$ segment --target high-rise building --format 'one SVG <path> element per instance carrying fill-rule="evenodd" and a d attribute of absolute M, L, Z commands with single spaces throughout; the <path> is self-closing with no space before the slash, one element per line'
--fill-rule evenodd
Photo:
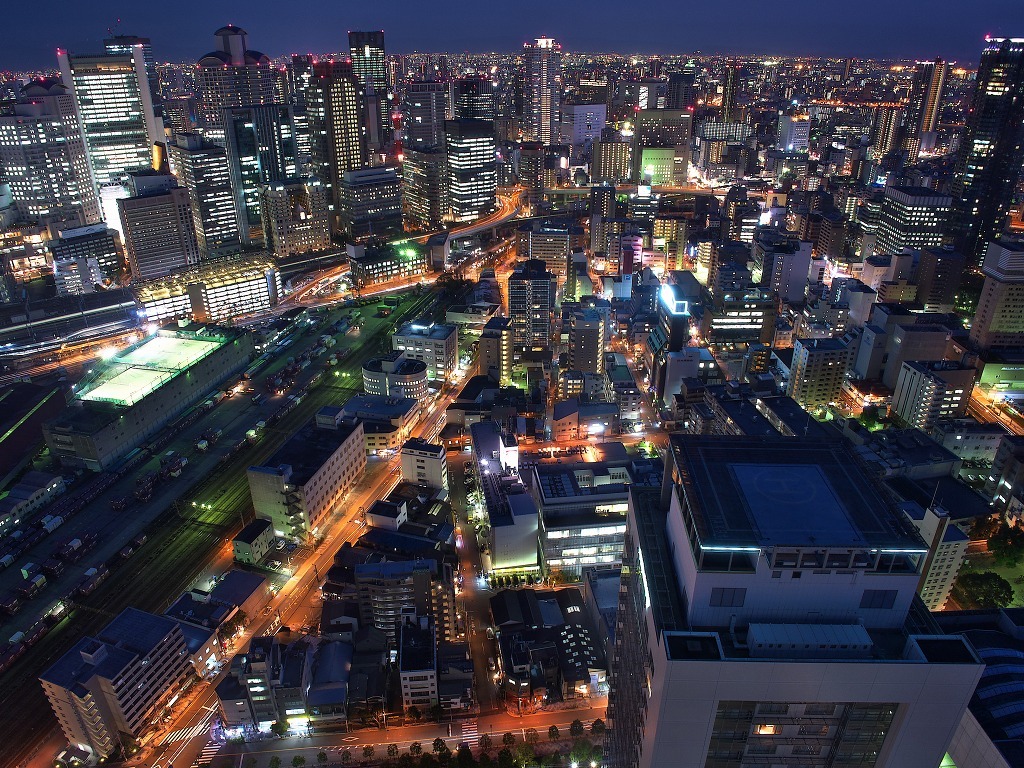
<path fill-rule="evenodd" d="M 405 151 L 444 146 L 444 124 L 446 117 L 446 84 L 438 81 L 429 80 L 409 82 L 405 88 L 405 95 L 403 103 L 404 123 L 404 138 L 403 149 Z"/>
<path fill-rule="evenodd" d="M 809 146 L 810 132 L 810 118 L 805 115 L 779 115 L 776 143 L 776 148 L 786 152 L 806 152 Z"/>
<path fill-rule="evenodd" d="M 385 237 L 402 231 L 402 211 L 399 173 L 395 167 L 381 166 L 350 171 L 343 174 L 340 192 L 336 205 L 341 227 L 350 239 L 360 240 L 375 236 Z"/>
<path fill-rule="evenodd" d="M 128 607 L 94 637 L 84 637 L 40 676 L 40 682 L 67 739 L 73 744 L 86 746 L 97 758 L 106 759 L 118 753 L 127 739 L 137 740 L 157 721 L 166 702 L 179 691 L 194 674 L 190 652 L 178 621 Z"/>
<path fill-rule="evenodd" d="M 488 375 L 495 379 L 500 385 L 505 386 L 511 383 L 513 348 L 513 332 L 511 319 L 506 317 L 494 317 L 487 321 L 481 333 L 478 348 L 478 374 L 483 375 Z"/>
<path fill-rule="evenodd" d="M 163 276 L 197 264 L 200 257 L 189 193 L 185 188 L 178 186 L 173 176 L 151 172 L 129 175 L 129 186 L 132 196 L 117 202 L 125 234 L 125 246 L 132 278 L 138 280 L 147 280 Z"/>
<path fill-rule="evenodd" d="M 970 339 L 977 348 L 983 351 L 994 349 L 1018 349 L 1024 346 L 1024 246 L 1010 243 L 989 243 L 982 270 L 985 277 L 984 283 L 970 331 Z"/>
<path fill-rule="evenodd" d="M 966 263 L 964 256 L 950 246 L 943 248 L 928 248 L 921 250 L 917 257 L 916 275 L 914 281 L 917 286 L 916 301 L 923 305 L 926 312 L 948 313 L 953 311 L 957 292 L 961 284 Z"/>
<path fill-rule="evenodd" d="M 606 104 L 562 104 L 559 124 L 561 143 L 569 146 L 571 150 L 571 158 L 574 163 L 580 163 L 590 159 L 594 142 L 599 140 L 606 125 L 607 109 Z"/>
<path fill-rule="evenodd" d="M 974 94 L 967 115 L 965 130 L 961 138 L 951 191 L 957 203 L 953 219 L 953 229 L 958 249 L 978 268 L 985 257 L 987 244 L 1002 233 L 1024 161 L 1024 39 L 989 38 L 981 57 Z"/>
<path fill-rule="evenodd" d="M 367 164 L 367 145 L 364 133 L 360 103 L 360 89 L 351 62 L 333 61 L 317 62 L 314 69 L 314 76 L 309 93 L 309 117 L 311 136 L 313 167 L 321 178 L 329 182 L 335 206 L 340 193 L 342 176 L 345 172 L 362 168 Z M 332 221 L 332 231 L 342 231 L 336 215 Z"/>
<path fill-rule="evenodd" d="M 937 57 L 934 61 L 916 61 L 914 74 L 912 79 L 904 143 L 911 162 L 915 160 L 924 142 L 934 145 L 934 136 L 927 136 L 937 131 L 944 99 L 945 85 L 949 70 L 949 63 Z"/>
<path fill-rule="evenodd" d="M 605 334 L 606 328 L 604 319 L 596 309 L 583 309 L 572 314 L 569 327 L 568 344 L 569 370 L 599 375 L 603 375 L 605 371 L 605 358 L 604 354 L 606 339 Z"/>
<path fill-rule="evenodd" d="M 738 62 L 730 61 L 725 64 L 722 85 L 722 98 L 720 110 L 720 121 L 726 123 L 740 122 L 741 111 L 737 103 L 737 97 L 739 92 L 741 68 Z"/>
<path fill-rule="evenodd" d="M 65 261 L 95 260 L 105 277 L 117 281 L 124 270 L 124 257 L 120 238 L 118 233 L 103 223 L 86 226 L 60 230 L 57 237 L 48 243 L 54 262 Z"/>
<path fill-rule="evenodd" d="M 272 67 L 270 60 L 265 54 L 247 48 L 247 32 L 231 24 L 216 30 L 217 49 L 200 58 L 196 70 L 196 86 L 198 90 L 198 117 L 203 134 L 210 140 L 221 144 L 225 142 L 224 110 L 228 108 L 247 107 L 272 104 L 278 100 L 276 92 L 277 70 Z"/>
<path fill-rule="evenodd" d="M 428 324 L 416 323 L 406 323 L 391 337 L 394 351 L 403 351 L 407 358 L 414 360 L 421 360 L 427 364 L 428 378 L 433 381 L 452 381 L 459 363 L 458 344 L 458 328 L 455 324 L 432 323 Z"/>
<path fill-rule="evenodd" d="M 65 221 L 82 225 L 94 223 L 101 219 L 100 207 L 73 99 L 64 85 L 56 77 L 31 81 L 21 88 L 18 101 L 11 106 L 9 115 L 0 113 L 0 181 L 9 185 L 13 203 L 19 218 L 25 221 Z"/>
<path fill-rule="evenodd" d="M 123 184 L 129 173 L 152 166 L 153 143 L 162 140 L 162 131 L 157 125 L 149 90 L 142 48 L 134 47 L 131 54 L 116 56 L 79 56 L 58 50 L 58 61 L 63 83 L 71 88 L 94 183 L 98 187 L 108 184 Z"/>
<path fill-rule="evenodd" d="M 494 131 L 492 123 L 478 120 L 454 120 L 445 122 L 445 148 L 447 159 L 447 193 L 451 220 L 457 222 L 470 221 L 478 218 L 493 210 L 496 202 L 497 178 Z"/>
<path fill-rule="evenodd" d="M 261 217 L 266 246 L 280 261 L 294 255 L 327 250 L 331 246 L 330 227 L 330 216 L 327 190 L 319 179 L 314 177 L 269 183 L 261 189 Z"/>
<path fill-rule="evenodd" d="M 593 144 L 592 157 L 592 181 L 596 183 L 605 183 L 616 184 L 630 181 L 632 169 L 632 143 L 631 138 L 617 134 L 613 136 L 604 136 Z"/>
<path fill-rule="evenodd" d="M 452 106 L 454 119 L 481 120 L 494 121 L 496 117 L 494 84 L 489 77 L 482 75 L 469 75 L 456 79 L 452 84 Z"/>
<path fill-rule="evenodd" d="M 226 151 L 223 147 L 203 139 L 201 135 L 194 133 L 178 133 L 167 147 L 171 171 L 188 191 L 192 207 L 196 233 L 201 259 L 208 259 L 236 252 L 240 244 L 238 223 Z"/>
<path fill-rule="evenodd" d="M 985 667 L 964 637 L 944 635 L 916 595 L 930 549 L 842 441 L 791 438 L 678 435 L 671 436 L 662 489 L 631 488 L 607 713 L 611 726 L 605 751 L 611 768 L 648 768 L 665 765 L 714 767 L 793 764 L 814 768 L 855 765 L 876 768 L 933 768 L 942 761 Z"/>
<path fill-rule="evenodd" d="M 960 418 L 966 415 L 977 371 L 974 367 L 955 362 L 945 361 L 929 362 L 903 361 L 891 403 L 891 412 L 902 423 L 928 433 L 939 419 Z"/>
<path fill-rule="evenodd" d="M 162 100 L 159 79 L 151 38 L 131 35 L 115 35 L 104 40 L 104 48 L 107 55 L 123 56 L 132 54 L 132 49 L 137 47 L 141 48 L 152 103 L 157 116 L 161 115 L 160 107 Z"/>
<path fill-rule="evenodd" d="M 444 151 L 435 147 L 418 150 L 405 150 L 402 169 L 401 192 L 403 211 L 406 223 L 413 228 L 434 229 L 440 228 L 449 210 L 446 185 L 447 167 Z"/>
<path fill-rule="evenodd" d="M 692 114 L 687 110 L 649 109 L 636 112 L 633 139 L 632 159 L 633 167 L 632 171 L 634 182 L 647 183 L 681 185 L 686 183 L 690 148 Z M 659 154 L 666 155 L 667 163 L 655 160 Z M 668 166 L 658 172 L 655 164 Z M 664 150 L 660 154 L 651 150 Z"/>
<path fill-rule="evenodd" d="M 888 186 L 885 190 L 874 254 L 898 255 L 906 248 L 915 249 L 937 247 L 942 244 L 943 235 L 946 231 L 953 202 L 951 197 L 924 187 L 900 186 Z"/>
<path fill-rule="evenodd" d="M 880 163 L 882 159 L 892 151 L 898 148 L 906 112 L 905 107 L 886 105 L 874 108 L 871 130 L 869 136 L 872 148 L 871 152 L 876 164 Z"/>
<path fill-rule="evenodd" d="M 844 340 L 835 338 L 799 338 L 793 340 L 793 360 L 787 394 L 799 403 L 805 410 L 825 406 L 839 399 L 846 371 L 849 364 L 852 350 Z"/>
<path fill-rule="evenodd" d="M 277 104 L 266 104 L 256 106 L 234 107 L 223 110 L 221 126 L 225 140 L 228 165 L 240 240 L 243 247 L 262 244 L 264 236 L 261 217 L 260 197 L 262 185 L 290 180 L 298 174 L 298 161 L 294 126 L 291 107 Z"/>
<path fill-rule="evenodd" d="M 696 69 L 694 65 L 688 63 L 681 72 L 673 73 L 669 78 L 666 102 L 666 109 L 684 109 L 693 110 L 697 104 L 698 94 L 696 84 Z"/>
<path fill-rule="evenodd" d="M 384 31 L 350 31 L 348 35 L 349 49 L 353 72 L 364 92 L 364 110 L 375 110 L 378 124 L 382 126 L 390 126 L 389 103 L 387 96 L 388 79 L 387 74 L 387 60 L 384 41 Z"/>
<path fill-rule="evenodd" d="M 561 92 L 561 46 L 551 38 L 543 37 L 535 40 L 533 44 L 524 44 L 525 73 L 523 106 L 524 128 L 525 139 L 551 144 L 557 140 L 558 133 L 557 122 L 559 115 Z"/>
<path fill-rule="evenodd" d="M 547 270 L 544 262 L 539 260 L 528 260 L 519 264 L 508 279 L 508 300 L 512 331 L 512 342 L 515 349 L 547 348 L 551 345 L 552 316 L 555 306 L 557 278 Z"/>

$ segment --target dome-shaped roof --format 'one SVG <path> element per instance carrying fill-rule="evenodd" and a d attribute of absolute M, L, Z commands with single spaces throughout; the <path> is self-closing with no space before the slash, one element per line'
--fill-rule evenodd
<path fill-rule="evenodd" d="M 213 51 L 200 58 L 198 62 L 198 67 L 219 67 L 230 64 L 230 56 L 221 51 Z"/>
<path fill-rule="evenodd" d="M 215 36 L 244 35 L 248 34 L 243 29 L 231 24 L 222 27 L 215 32 Z"/>

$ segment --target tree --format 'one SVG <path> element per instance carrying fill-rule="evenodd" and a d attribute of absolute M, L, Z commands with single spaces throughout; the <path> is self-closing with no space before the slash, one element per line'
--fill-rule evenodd
<path fill-rule="evenodd" d="M 1000 516 L 996 515 L 992 515 L 985 517 L 979 517 L 975 519 L 971 526 L 971 538 L 975 540 L 985 540 L 990 538 L 998 532 L 1002 523 Z"/>
<path fill-rule="evenodd" d="M 288 733 L 289 729 L 287 722 L 283 721 L 277 721 L 271 725 L 271 731 L 275 734 L 279 736 L 283 736 Z"/>
<path fill-rule="evenodd" d="M 432 743 L 432 751 L 436 754 L 440 754 L 447 749 L 447 746 L 444 739 L 440 737 L 436 737 Z"/>
<path fill-rule="evenodd" d="M 498 768 L 515 768 L 515 762 L 513 754 L 511 750 L 507 748 L 503 748 L 498 754 Z"/>
<path fill-rule="evenodd" d="M 269 768 L 281 768 L 281 758 L 275 755 L 270 758 L 269 763 Z"/>
<path fill-rule="evenodd" d="M 993 572 L 968 572 L 959 575 L 954 585 L 954 598 L 966 608 L 990 609 L 1006 607 L 1010 605 L 1014 598 L 1013 586 L 1005 579 Z"/>
<path fill-rule="evenodd" d="M 342 763 L 346 765 L 350 763 L 352 759 L 352 754 L 350 749 L 345 749 L 340 756 Z"/>
<path fill-rule="evenodd" d="M 580 739 L 575 741 L 571 751 L 570 756 L 571 761 L 584 765 L 590 762 L 592 758 L 592 750 L 591 743 L 586 739 Z"/>
<path fill-rule="evenodd" d="M 387 753 L 389 757 L 394 758 L 398 756 L 399 752 L 399 748 L 397 744 L 389 744 L 387 748 Z"/>
<path fill-rule="evenodd" d="M 317 754 L 317 762 L 322 765 L 326 764 L 329 760 L 327 753 L 323 750 L 320 750 Z"/>
<path fill-rule="evenodd" d="M 492 737 L 488 734 L 482 734 L 479 739 L 478 745 L 481 751 L 485 753 L 491 750 L 493 745 Z"/>
<path fill-rule="evenodd" d="M 594 720 L 591 726 L 591 733 L 596 736 L 604 735 L 605 730 L 605 725 L 603 721 L 599 718 Z"/>
<path fill-rule="evenodd" d="M 581 738 L 585 732 L 585 727 L 581 720 L 576 719 L 571 722 L 569 731 L 572 738 L 577 739 Z"/>
<path fill-rule="evenodd" d="M 456 754 L 456 763 L 459 768 L 474 768 L 477 764 L 473 756 L 472 752 L 467 745 L 463 744 L 459 748 Z"/>
<path fill-rule="evenodd" d="M 429 716 L 432 720 L 439 721 L 443 714 L 443 709 L 440 705 L 436 703 L 430 706 L 429 712 Z"/>
<path fill-rule="evenodd" d="M 536 729 L 530 728 L 525 730 L 525 742 L 531 746 L 536 745 L 539 741 L 539 735 Z"/>
<path fill-rule="evenodd" d="M 559 728 L 555 725 L 551 725 L 548 730 L 548 734 L 549 740 L 553 742 L 559 740 L 560 736 Z"/>
<path fill-rule="evenodd" d="M 502 737 L 502 742 L 505 747 L 510 748 L 515 744 L 515 735 L 510 732 L 506 732 Z"/>
<path fill-rule="evenodd" d="M 418 756 L 422 754 L 422 746 L 419 741 L 415 741 L 410 744 L 409 748 L 409 752 L 411 755 Z"/>
<path fill-rule="evenodd" d="M 421 717 L 421 713 L 417 706 L 411 706 L 408 711 L 409 716 L 414 720 L 418 721 Z"/>
<path fill-rule="evenodd" d="M 1024 556 L 1024 528 L 1013 526 L 1003 523 L 995 533 L 988 538 L 988 550 L 993 553 L 998 564 L 1008 567 L 1016 567 Z"/>
<path fill-rule="evenodd" d="M 302 768 L 306 763 L 306 758 L 301 755 L 295 755 L 291 762 L 293 768 Z"/>
<path fill-rule="evenodd" d="M 363 749 L 363 757 L 368 760 L 373 758 L 375 753 L 375 749 L 373 745 L 366 745 Z"/>

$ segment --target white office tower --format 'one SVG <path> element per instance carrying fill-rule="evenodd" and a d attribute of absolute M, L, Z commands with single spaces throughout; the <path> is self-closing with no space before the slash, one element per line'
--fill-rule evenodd
<path fill-rule="evenodd" d="M 543 37 L 535 40 L 534 44 L 524 44 L 525 73 L 524 92 L 524 132 L 526 140 L 537 141 L 547 145 L 557 142 L 559 135 L 558 125 L 561 90 L 561 46 L 551 38 Z"/>
<path fill-rule="evenodd" d="M 752 768 L 756 766 L 931 768 L 939 766 L 985 667 L 964 637 L 943 635 L 916 594 L 929 549 L 843 444 L 825 440 L 672 435 L 663 489 L 631 488 L 608 712 L 608 764 L 614 768 Z"/>
<path fill-rule="evenodd" d="M 58 49 L 58 61 L 63 83 L 71 88 L 94 182 L 97 187 L 125 181 L 129 173 L 152 166 L 153 144 L 164 139 L 155 117 L 147 77 L 143 49 L 137 45 L 129 55 L 78 56 Z"/>

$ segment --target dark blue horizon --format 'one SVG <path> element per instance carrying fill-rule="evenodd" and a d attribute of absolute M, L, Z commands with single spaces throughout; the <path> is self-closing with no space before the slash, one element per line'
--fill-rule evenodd
<path fill-rule="evenodd" d="M 250 47 L 275 57 L 295 52 L 333 52 L 346 50 L 348 29 L 385 29 L 388 53 L 433 52 L 511 52 L 533 37 L 549 34 L 570 51 L 679 54 L 692 52 L 789 56 L 793 55 L 908 59 L 940 56 L 952 61 L 976 62 L 986 36 L 1024 36 L 1019 0 L 976 0 L 968 13 L 956 0 L 866 0 L 854 5 L 805 0 L 790 0 L 784 14 L 766 15 L 764 3 L 740 0 L 727 4 L 709 3 L 681 4 L 676 0 L 649 0 L 641 5 L 601 0 L 571 8 L 529 0 L 515 4 L 505 14 L 497 4 L 490 14 L 471 0 L 455 0 L 431 7 L 405 0 L 352 8 L 337 3 L 309 2 L 293 6 L 270 0 L 250 0 L 244 5 L 217 0 L 197 6 L 164 4 L 101 0 L 94 3 L 77 3 L 41 17 L 38 7 L 22 2 L 7 8 L 0 36 L 0 68 L 21 71 L 55 67 L 57 47 L 88 54 L 100 50 L 107 30 L 120 17 L 117 33 L 150 37 L 158 61 L 194 61 L 213 47 L 213 30 L 230 22 L 248 31 Z M 288 14 L 292 8 L 301 8 L 301 14 Z"/>

